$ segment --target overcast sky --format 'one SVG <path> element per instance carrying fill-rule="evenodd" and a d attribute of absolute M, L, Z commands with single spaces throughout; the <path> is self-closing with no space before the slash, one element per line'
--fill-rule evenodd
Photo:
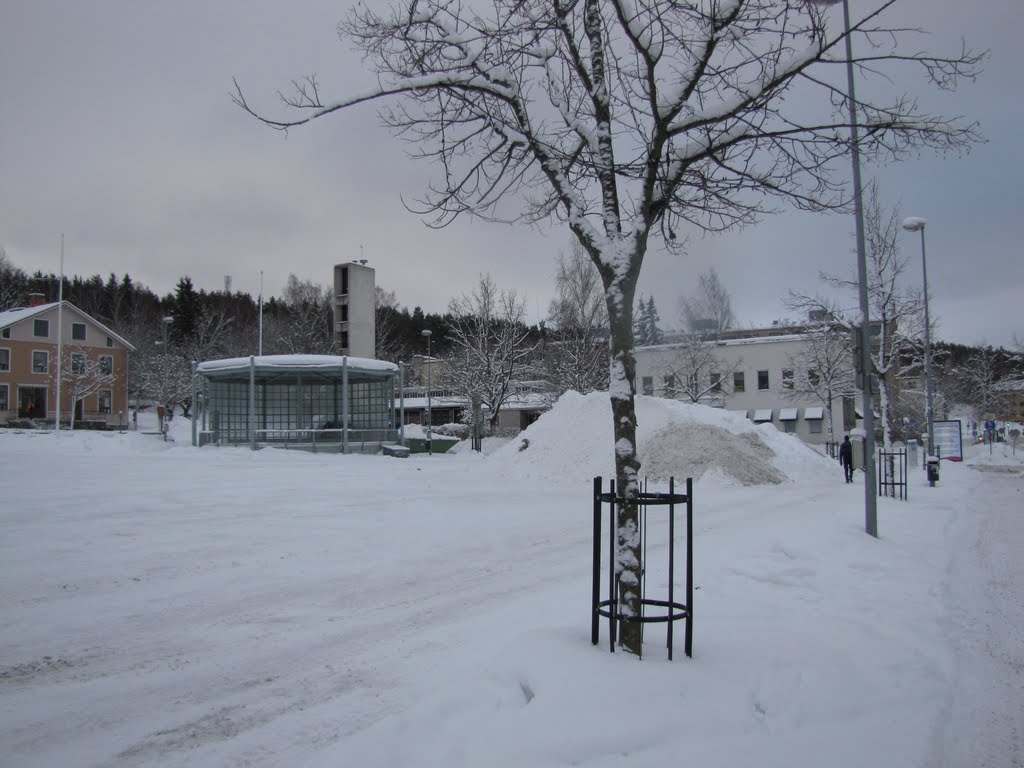
<path fill-rule="evenodd" d="M 16 265 L 28 270 L 58 270 L 60 233 L 64 233 L 67 273 L 126 273 L 163 295 L 186 273 L 201 289 L 221 289 L 228 274 L 234 289 L 257 294 L 262 269 L 266 294 L 279 294 L 289 273 L 327 284 L 334 263 L 364 258 L 376 269 L 377 284 L 395 291 L 401 304 L 442 312 L 450 297 L 470 291 L 480 271 L 525 296 L 531 321 L 544 316 L 551 295 L 554 256 L 569 245 L 569 231 L 555 227 L 546 231 L 467 221 L 440 231 L 430 230 L 401 204 L 422 190 L 431 168 L 408 159 L 403 144 L 381 127 L 372 109 L 350 111 L 284 135 L 261 126 L 230 103 L 231 78 L 238 77 L 253 102 L 269 109 L 290 80 L 315 71 L 329 94 L 342 94 L 369 82 L 358 58 L 338 40 L 335 29 L 351 2 L 246 0 L 139 2 L 135 0 L 0 0 L 0 245 Z M 925 156 L 890 168 L 865 168 L 866 179 L 879 178 L 886 203 L 901 203 L 903 215 L 926 217 L 931 311 L 944 341 L 1004 344 L 1024 335 L 1024 259 L 1021 255 L 1024 99 L 1019 48 L 1024 22 L 1023 0 L 900 0 L 900 17 L 931 30 L 930 50 L 948 50 L 964 35 L 971 46 L 992 51 L 982 79 L 951 96 L 932 96 L 920 78 L 905 87 L 935 110 L 979 119 L 987 141 L 964 158 Z M 853 275 L 853 217 L 787 212 L 742 231 L 707 239 L 693 232 L 687 256 L 670 256 L 656 248 L 648 252 L 639 290 L 654 295 L 665 326 L 675 325 L 677 301 L 703 271 L 714 265 L 730 292 L 740 325 L 766 324 L 786 314 L 781 302 L 788 289 L 817 292 L 819 270 Z M 908 233 L 902 244 L 914 261 L 909 278 L 920 283 L 920 240 Z"/>

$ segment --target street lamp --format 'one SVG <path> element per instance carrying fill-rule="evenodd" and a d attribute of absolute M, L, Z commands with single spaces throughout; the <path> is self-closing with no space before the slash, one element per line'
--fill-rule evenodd
<path fill-rule="evenodd" d="M 165 316 L 161 318 L 162 341 L 155 343 L 162 346 L 162 354 L 165 355 L 168 353 L 168 329 L 175 319 L 171 316 Z M 165 441 L 167 440 L 166 417 L 166 413 L 161 416 L 160 429 Z M 163 409 L 164 405 L 159 403 L 159 408 Z"/>
<path fill-rule="evenodd" d="M 167 348 L 168 334 L 169 325 L 173 323 L 174 319 L 172 316 L 166 316 L 161 319 L 162 327 L 162 343 L 165 353 Z"/>
<path fill-rule="evenodd" d="M 432 332 L 426 328 L 421 333 L 427 340 L 427 357 L 425 364 L 427 367 L 427 407 L 426 412 L 427 428 L 426 432 L 427 438 L 428 455 L 432 455 L 432 424 L 431 401 L 431 368 L 430 364 L 431 352 L 431 340 Z"/>
<path fill-rule="evenodd" d="M 920 231 L 921 245 L 924 300 L 924 361 L 926 396 L 926 408 L 928 443 L 927 455 L 931 456 L 935 454 L 933 423 L 934 414 L 933 409 L 933 399 L 931 381 L 930 320 L 929 311 L 925 237 L 926 219 L 917 217 L 908 217 L 902 223 L 903 229 L 913 232 Z M 929 474 L 930 485 L 934 486 L 934 481 Z"/>
<path fill-rule="evenodd" d="M 859 295 L 861 318 L 861 344 L 860 365 L 862 372 L 861 384 L 864 428 L 865 512 L 865 526 L 867 534 L 877 537 L 877 508 L 876 504 L 874 440 L 874 417 L 871 399 L 871 355 L 867 268 L 858 128 L 857 124 L 854 70 L 849 7 L 848 0 L 806 0 L 811 5 L 828 6 L 842 3 L 844 20 L 848 99 L 848 108 L 850 120 L 851 158 L 853 177 Z"/>

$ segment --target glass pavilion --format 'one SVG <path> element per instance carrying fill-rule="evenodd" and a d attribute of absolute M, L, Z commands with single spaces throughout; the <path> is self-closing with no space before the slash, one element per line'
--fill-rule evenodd
<path fill-rule="evenodd" d="M 376 452 L 385 443 L 397 442 L 395 398 L 398 365 L 373 359 L 317 355 L 279 355 L 205 361 L 196 367 L 195 385 L 201 423 L 196 442 L 201 444 L 290 447 L 341 452 Z"/>

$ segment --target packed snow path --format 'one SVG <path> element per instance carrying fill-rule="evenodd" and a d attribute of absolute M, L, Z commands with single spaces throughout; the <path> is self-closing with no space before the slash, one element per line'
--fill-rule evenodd
<path fill-rule="evenodd" d="M 941 755 L 933 764 L 951 768 L 966 766 L 981 768 L 1024 767 L 1024 469 L 981 465 L 971 481 L 970 503 L 948 526 L 952 555 L 949 565 L 948 590 L 948 631 L 954 655 L 955 672 L 944 717 L 940 720 L 938 745 Z"/>

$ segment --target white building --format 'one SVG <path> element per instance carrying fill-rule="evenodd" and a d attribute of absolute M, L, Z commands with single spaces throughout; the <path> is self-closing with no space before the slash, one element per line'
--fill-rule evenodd
<path fill-rule="evenodd" d="M 360 263 L 351 262 L 335 265 L 333 277 L 334 309 L 334 331 L 339 355 L 370 359 L 376 357 L 375 324 L 375 270 Z"/>
<path fill-rule="evenodd" d="M 829 440 L 828 404 L 813 394 L 797 394 L 794 387 L 794 376 L 811 373 L 793 371 L 809 342 L 803 326 L 775 326 L 767 328 L 723 332 L 717 339 L 706 342 L 706 354 L 699 365 L 694 365 L 692 354 L 693 342 L 685 341 L 636 348 L 636 377 L 638 393 L 691 401 L 690 392 L 699 392 L 698 402 L 743 413 L 754 422 L 774 424 L 780 431 L 795 434 L 807 443 L 822 444 Z M 859 393 L 855 402 L 852 394 L 834 393 L 831 403 L 833 426 L 833 440 L 841 440 L 844 433 L 859 425 Z M 697 381 L 679 381 L 684 377 L 695 376 Z"/>

